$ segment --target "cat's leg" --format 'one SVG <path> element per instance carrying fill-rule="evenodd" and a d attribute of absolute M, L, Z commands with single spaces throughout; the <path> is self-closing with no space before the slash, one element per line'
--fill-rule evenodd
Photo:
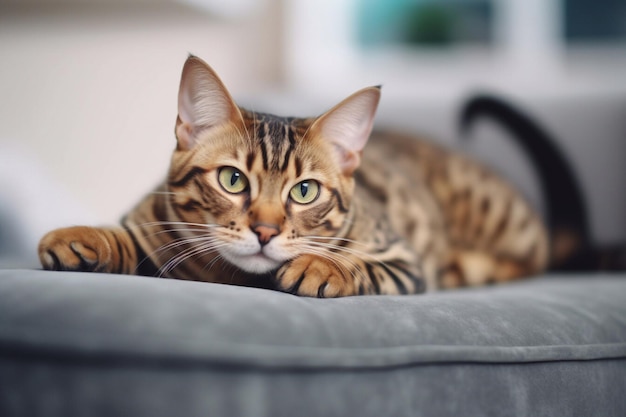
<path fill-rule="evenodd" d="M 131 237 L 126 230 L 120 227 L 116 228 L 98 228 L 82 226 L 76 226 L 54 230 L 45 235 L 39 243 L 38 252 L 41 263 L 44 268 L 50 270 L 87 271 L 130 274 L 134 272 L 137 266 L 137 250 Z"/>
<path fill-rule="evenodd" d="M 536 271 L 524 260 L 520 260 L 496 255 L 485 251 L 465 249 L 461 249 L 453 251 L 446 265 L 441 271 L 439 278 L 439 288 L 454 288 L 464 286 L 479 286 L 483 285 L 509 281 L 534 274 Z"/>
<path fill-rule="evenodd" d="M 324 257 L 317 255 L 307 254 L 298 257 L 288 262 L 279 269 L 276 275 L 276 279 L 279 289 L 297 295 L 323 298 L 371 294 L 403 294 L 420 293 L 425 291 L 425 281 L 422 276 L 420 269 L 415 263 L 413 259 L 409 260 L 403 257 L 374 260 L 368 260 L 349 254 L 331 257 Z"/>
<path fill-rule="evenodd" d="M 548 241 L 546 232 L 539 218 L 523 199 L 512 194 L 510 190 L 498 190 L 501 192 L 484 196 L 480 200 L 482 209 L 467 203 L 459 220 L 449 222 L 450 244 L 451 248 L 445 261 L 439 279 L 439 287 L 446 288 L 465 286 L 474 286 L 509 281 L 538 274 L 545 270 L 548 263 Z"/>

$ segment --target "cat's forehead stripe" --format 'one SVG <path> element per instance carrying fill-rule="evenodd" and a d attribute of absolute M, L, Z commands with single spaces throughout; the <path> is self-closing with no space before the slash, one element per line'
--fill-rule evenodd
<path fill-rule="evenodd" d="M 290 157 L 293 150 L 295 146 L 295 133 L 293 127 L 290 125 L 285 125 L 285 134 L 288 138 L 289 142 L 289 145 L 285 154 L 282 165 L 280 169 L 281 172 L 285 172 L 289 164 Z"/>
<path fill-rule="evenodd" d="M 260 148 L 264 169 L 283 172 L 288 168 L 289 161 L 296 144 L 296 127 L 294 123 L 295 118 L 285 118 L 262 113 L 254 113 L 253 115 L 255 134 L 255 138 Z"/>
<path fill-rule="evenodd" d="M 273 121 L 268 122 L 268 133 L 267 138 L 271 144 L 272 154 L 272 160 L 271 167 L 273 171 L 278 171 L 282 153 L 283 146 L 286 141 L 286 138 L 284 134 L 285 130 L 285 125 L 279 121 Z"/>
<path fill-rule="evenodd" d="M 264 170 L 268 170 L 268 151 L 265 139 L 265 129 L 264 125 L 261 126 L 263 126 L 258 133 L 257 138 L 257 139 L 260 143 L 261 155 L 262 155 L 263 165 Z"/>

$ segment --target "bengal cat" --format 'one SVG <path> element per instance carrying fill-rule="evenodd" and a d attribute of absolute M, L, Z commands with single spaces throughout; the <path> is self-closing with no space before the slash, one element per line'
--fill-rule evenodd
<path fill-rule="evenodd" d="M 184 66 L 180 85 L 175 132 L 177 143 L 166 180 L 153 192 L 147 195 L 116 227 L 71 227 L 52 231 L 43 237 L 38 248 L 41 262 L 45 269 L 136 274 L 271 288 L 303 296 L 332 297 L 368 294 L 412 294 L 444 288 L 507 281 L 543 272 L 549 262 L 549 236 L 539 216 L 512 186 L 477 162 L 432 143 L 399 134 L 371 132 L 381 92 L 378 86 L 360 90 L 317 118 L 287 118 L 249 111 L 237 106 L 215 72 L 199 58 L 190 55 Z"/>

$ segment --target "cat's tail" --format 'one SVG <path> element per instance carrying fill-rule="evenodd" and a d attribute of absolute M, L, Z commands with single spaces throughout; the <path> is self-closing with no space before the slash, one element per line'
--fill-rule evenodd
<path fill-rule="evenodd" d="M 551 235 L 552 257 L 552 270 L 626 270 L 626 244 L 604 247 L 594 245 L 591 231 L 589 214 L 584 195 L 575 171 L 559 145 L 549 132 L 517 107 L 506 101 L 491 95 L 481 94 L 472 97 L 464 104 L 460 116 L 460 126 L 462 133 L 466 133 L 475 121 L 482 117 L 491 117 L 511 132 L 514 140 L 528 155 L 541 180 L 541 190 L 543 199 L 546 203 L 546 219 Z M 470 137 L 466 134 L 461 137 Z"/>

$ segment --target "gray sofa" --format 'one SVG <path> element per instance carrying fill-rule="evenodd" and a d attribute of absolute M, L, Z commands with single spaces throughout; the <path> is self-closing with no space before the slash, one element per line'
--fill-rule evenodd
<path fill-rule="evenodd" d="M 214 284 L 131 276 L 7 269 L 0 270 L 0 416 L 271 416 L 626 416 L 626 275 L 549 275 L 508 285 L 402 297 L 379 296 L 321 300 L 301 298 L 273 291 Z"/>

